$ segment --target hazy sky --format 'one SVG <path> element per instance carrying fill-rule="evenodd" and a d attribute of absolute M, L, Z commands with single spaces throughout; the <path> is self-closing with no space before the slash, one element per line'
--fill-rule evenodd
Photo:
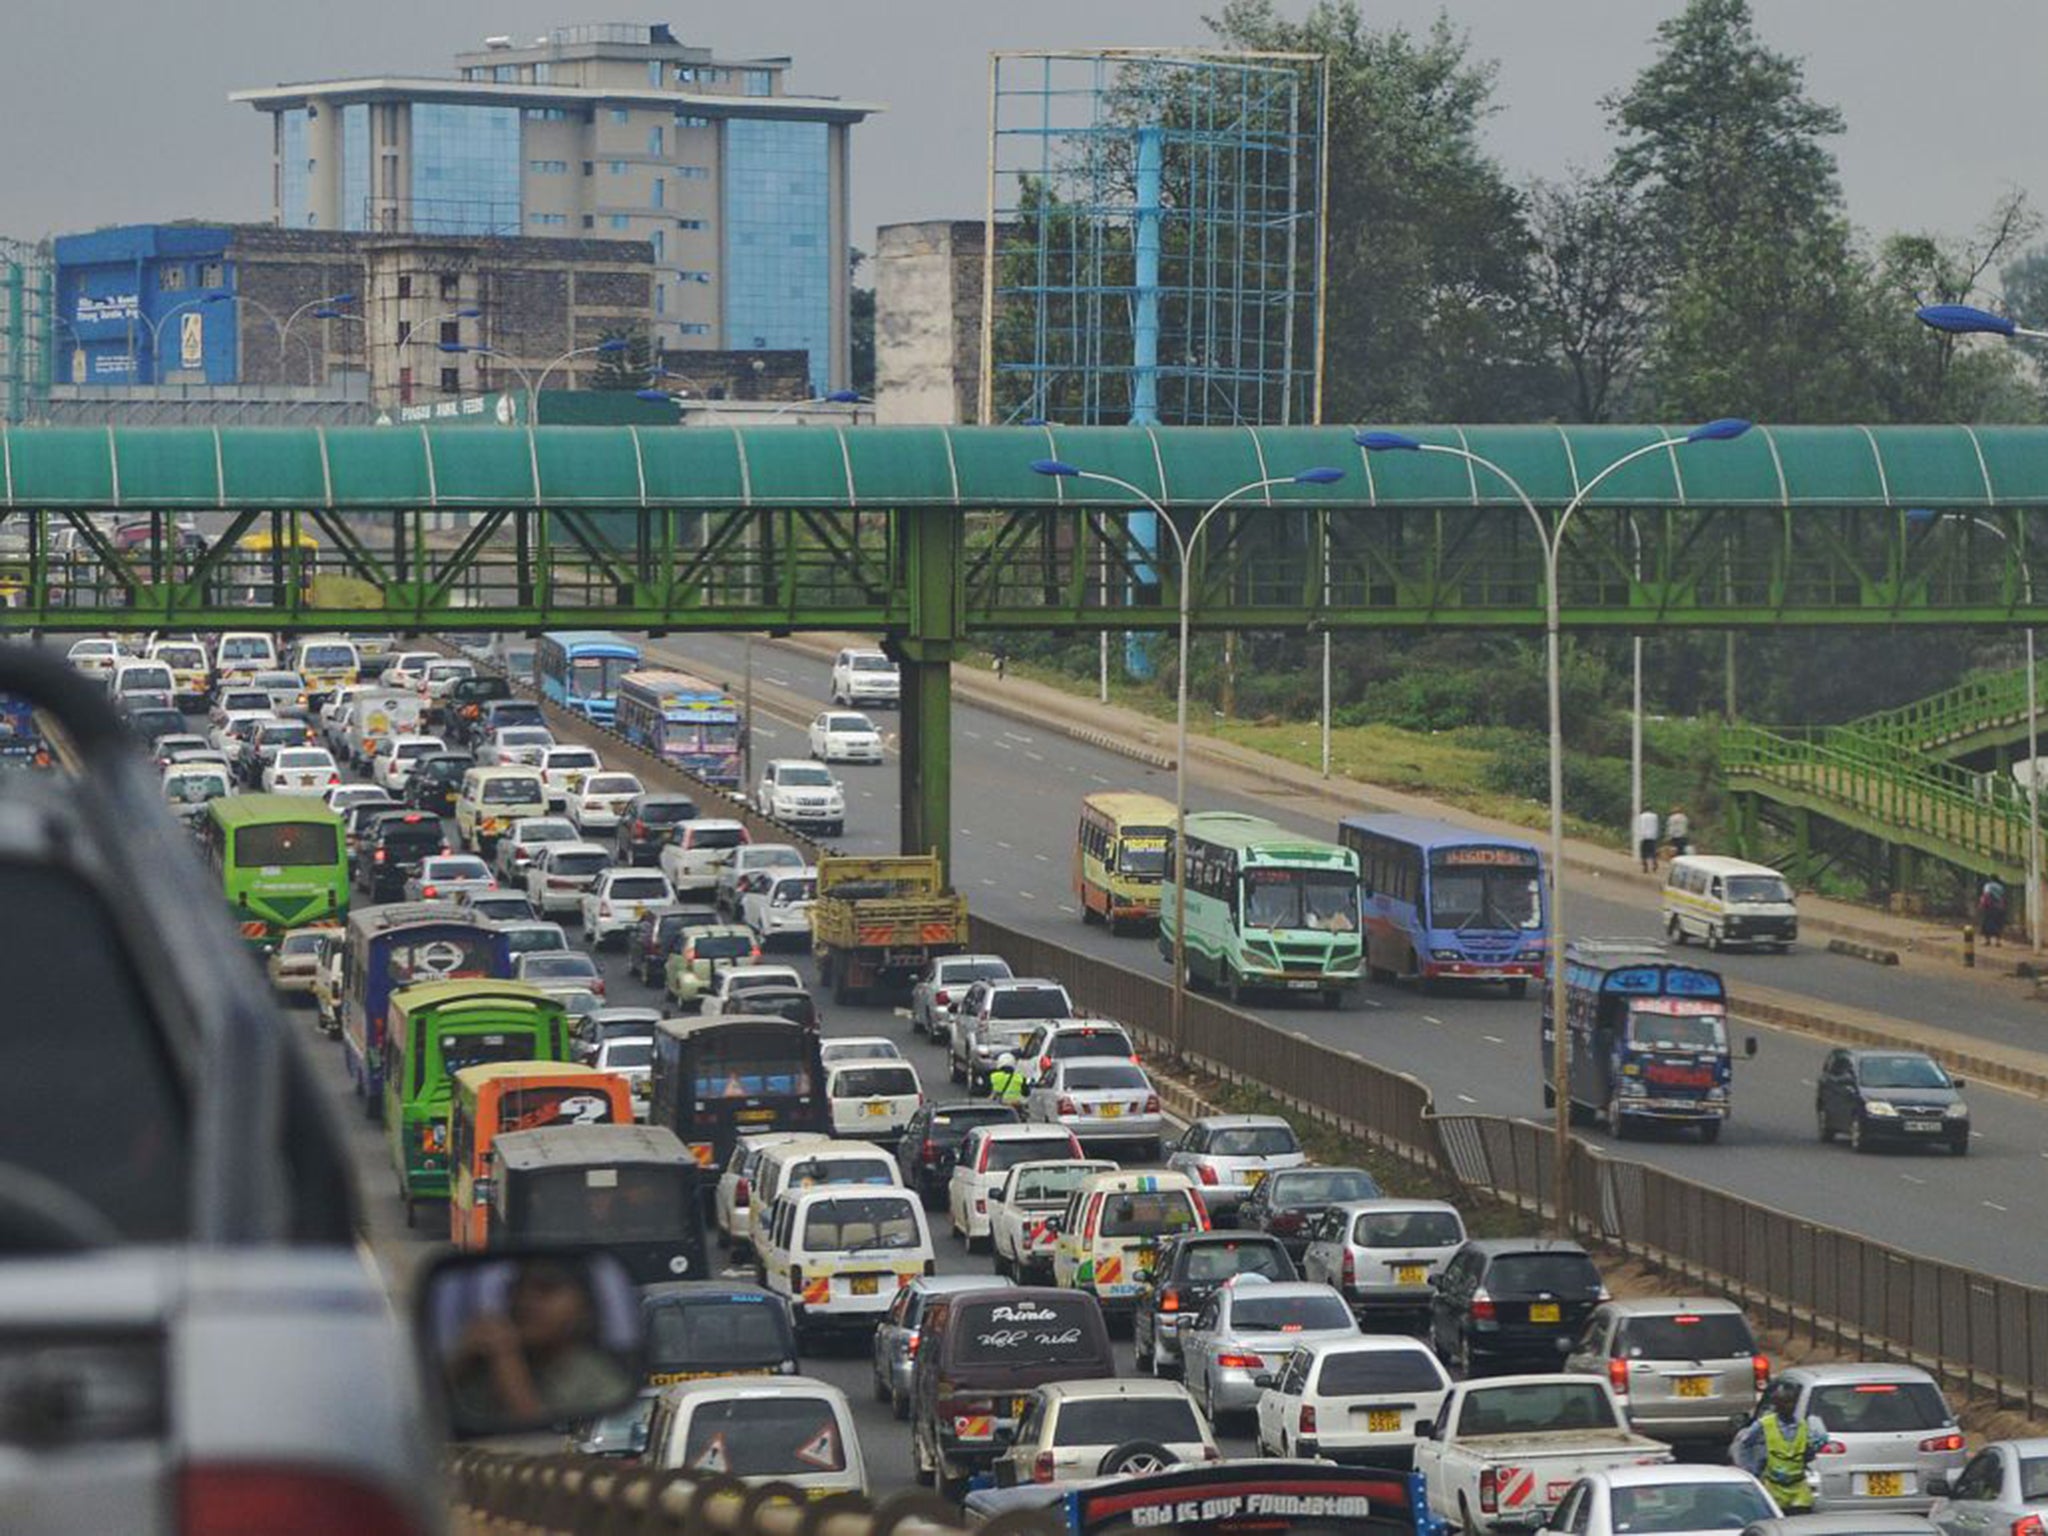
<path fill-rule="evenodd" d="M 0 61 L 0 135 L 10 149 L 0 188 L 0 233 L 24 237 L 175 217 L 268 218 L 268 139 L 258 114 L 224 99 L 232 88 L 369 72 L 448 73 L 452 54 L 494 32 L 529 36 L 568 20 L 667 19 L 681 38 L 728 52 L 793 55 L 795 89 L 888 104 L 855 138 L 855 239 L 866 246 L 879 222 L 980 216 L 984 198 L 987 54 L 992 49 L 1195 43 L 1206 38 L 1201 0 L 738 0 L 649 11 L 585 0 L 8 0 Z M 1755 0 L 1761 27 L 1774 46 L 1805 58 L 1811 92 L 1845 110 L 1849 131 L 1836 143 L 1852 216 L 1863 228 L 1968 231 L 2005 187 L 2026 188 L 2048 212 L 2048 147 L 2041 71 L 2048 62 L 2048 0 Z M 1627 83 L 1648 57 L 1651 30 L 1680 0 L 1367 0 L 1370 22 L 1423 28 L 1442 9 L 1469 32 L 1477 57 L 1498 61 L 1498 112 L 1487 130 L 1497 154 L 1518 178 L 1600 161 L 1606 142 L 1599 97 Z M 1290 15 L 1305 11 L 1308 0 L 1281 0 Z"/>

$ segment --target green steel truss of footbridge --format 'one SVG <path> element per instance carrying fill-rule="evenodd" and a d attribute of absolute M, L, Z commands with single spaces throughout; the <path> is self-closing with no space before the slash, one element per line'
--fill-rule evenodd
<path fill-rule="evenodd" d="M 637 631 L 846 629 L 884 634 L 904 661 L 905 846 L 947 845 L 947 662 L 977 632 L 1170 628 L 1182 574 L 1143 505 L 1150 497 L 1185 530 L 1210 506 L 1260 480 L 1325 466 L 1345 472 L 1335 484 L 1283 484 L 1239 495 L 1207 525 L 1189 576 L 1192 623 L 1207 629 L 1542 628 L 1544 545 L 1512 487 L 1452 455 L 1361 451 L 1346 428 L 707 427 L 680 428 L 0 429 L 0 622 L 42 632 L 260 627 L 294 631 L 612 628 Z M 1572 629 L 2042 623 L 2026 561 L 2048 529 L 2048 428 L 1774 427 L 1648 454 L 1607 477 L 1562 534 L 1559 586 L 1561 621 Z M 1635 427 L 1407 427 L 1410 437 L 1477 453 L 1513 475 L 1549 524 L 1586 484 L 1629 451 L 1678 433 Z M 1136 487 L 1034 473 L 1047 457 Z"/>

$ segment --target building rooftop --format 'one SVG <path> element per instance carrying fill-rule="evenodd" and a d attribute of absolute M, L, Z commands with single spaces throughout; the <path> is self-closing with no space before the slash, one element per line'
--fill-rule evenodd
<path fill-rule="evenodd" d="M 230 101 L 247 103 L 261 111 L 285 110 L 329 99 L 423 98 L 442 102 L 521 107 L 626 105 L 715 116 L 853 122 L 888 109 L 884 105 L 836 98 L 785 95 L 753 97 L 647 88 L 586 87 L 470 81 L 434 76 L 380 75 L 337 80 L 288 83 L 230 92 Z"/>

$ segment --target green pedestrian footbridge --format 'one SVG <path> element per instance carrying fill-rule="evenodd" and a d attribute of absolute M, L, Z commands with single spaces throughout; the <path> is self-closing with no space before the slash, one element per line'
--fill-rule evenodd
<path fill-rule="evenodd" d="M 1545 623 L 1546 541 L 1585 488 L 1624 455 L 1684 432 L 1655 425 L 1402 427 L 1408 438 L 1474 453 L 1498 470 L 1446 454 L 1364 451 L 1350 428 L 706 427 L 26 428 L 0 429 L 0 619 L 36 633 L 260 627 L 286 631 L 628 630 L 859 631 L 880 635 L 904 664 L 904 845 L 948 846 L 948 664 L 976 635 L 1023 630 L 1070 633 L 1172 628 L 1186 581 L 1191 624 L 1205 630 L 1484 628 L 1539 633 Z M 2017 427 L 1758 427 L 1733 440 L 1672 444 L 1607 475 L 1557 534 L 1559 622 L 1571 630 L 2040 624 L 2028 560 L 2048 497 L 2048 429 Z M 1848 796 L 1871 817 L 1900 816 L 1986 851 L 2005 849 L 2001 804 L 1971 810 L 1965 772 L 1933 762 L 1903 790 L 1863 788 L 1874 765 L 1855 755 L 1781 763 L 1760 742 L 1741 759 L 1747 788 Z M 1185 535 L 1217 503 L 1185 571 L 1155 521 L 1163 511 Z M 1277 483 L 1310 468 L 1342 471 L 1334 483 Z M 1033 472 L 1049 458 L 1086 472 L 1086 478 Z"/>

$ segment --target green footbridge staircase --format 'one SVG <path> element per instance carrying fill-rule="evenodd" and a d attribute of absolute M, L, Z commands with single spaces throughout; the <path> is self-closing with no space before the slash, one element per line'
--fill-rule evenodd
<path fill-rule="evenodd" d="M 1995 873 L 2010 884 L 2024 885 L 2029 818 L 2026 793 L 2007 769 L 2015 758 L 2024 760 L 2027 731 L 2026 675 L 2015 671 L 1978 676 L 1933 695 L 1838 726 L 1797 731 L 1735 726 L 1721 736 L 1720 759 L 1736 846 L 1752 851 L 1767 819 L 1789 830 L 1793 844 L 1790 875 L 1811 878 L 1821 857 L 1816 818 L 1862 837 L 1887 860 L 1886 875 L 1895 890 L 1909 884 L 1912 859 L 1923 854 L 1979 875 Z M 1981 772 L 1961 765 L 1960 759 L 1990 753 L 1993 767 Z M 2041 688 L 2041 712 L 2048 717 L 2048 688 Z"/>

